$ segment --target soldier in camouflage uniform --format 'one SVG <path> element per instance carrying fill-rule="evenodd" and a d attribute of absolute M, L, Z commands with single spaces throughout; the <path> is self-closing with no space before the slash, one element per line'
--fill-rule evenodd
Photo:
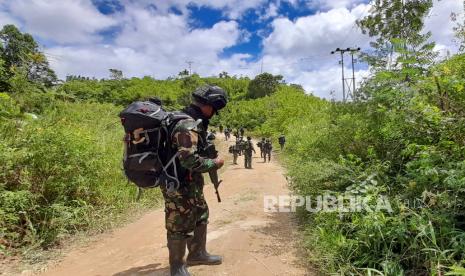
<path fill-rule="evenodd" d="M 252 169 L 252 150 L 255 154 L 256 153 L 252 142 L 251 139 L 251 137 L 247 137 L 247 141 L 244 144 L 244 158 L 245 168 Z"/>
<path fill-rule="evenodd" d="M 265 143 L 263 147 L 264 147 L 264 153 L 263 157 L 264 159 L 264 163 L 266 163 L 267 155 L 268 157 L 268 162 L 270 162 L 272 149 L 272 145 L 270 139 L 266 139 Z"/>
<path fill-rule="evenodd" d="M 245 141 L 244 141 L 242 136 L 239 136 L 236 140 L 236 146 L 238 153 L 239 156 L 241 156 L 243 152 L 244 148 L 244 145 Z"/>
<path fill-rule="evenodd" d="M 283 150 L 286 140 L 284 134 L 281 134 L 278 139 L 278 141 L 280 145 L 281 151 Z"/>
<path fill-rule="evenodd" d="M 257 147 L 258 146 L 260 150 L 260 155 L 262 159 L 264 155 L 264 151 L 265 139 L 266 138 L 262 137 L 262 140 L 257 143 Z"/>
<path fill-rule="evenodd" d="M 239 155 L 240 149 L 238 145 L 238 138 L 236 138 L 236 142 L 235 144 L 230 147 L 232 147 L 231 150 L 232 150 L 231 152 L 233 155 L 233 164 L 236 165 L 237 165 L 237 159 Z"/>
<path fill-rule="evenodd" d="M 203 194 L 204 181 L 202 173 L 217 170 L 223 166 L 224 160 L 219 158 L 211 159 L 202 156 L 202 151 L 206 146 L 207 130 L 210 118 L 227 104 L 227 97 L 224 90 L 216 86 L 204 86 L 193 92 L 193 101 L 191 105 L 185 108 L 182 112 L 186 114 L 191 118 L 183 119 L 176 123 L 171 131 L 172 153 L 179 155 L 176 161 L 177 169 L 177 175 L 180 182 L 180 187 L 172 193 L 165 185 L 160 185 L 165 202 L 165 217 L 169 254 L 170 271 L 171 275 L 182 276 L 190 275 L 187 269 L 184 260 L 187 245 L 188 250 L 187 265 L 210 265 L 221 264 L 223 259 L 219 256 L 211 255 L 206 251 L 206 239 L 209 210 Z"/>

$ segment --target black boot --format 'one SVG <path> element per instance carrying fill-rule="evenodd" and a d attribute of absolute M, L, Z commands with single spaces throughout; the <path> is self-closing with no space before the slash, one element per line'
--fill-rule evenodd
<path fill-rule="evenodd" d="M 172 239 L 168 239 L 169 258 L 170 270 L 170 276 L 191 276 L 187 270 L 186 265 L 184 261 L 184 257 L 186 250 L 187 239 L 178 240 Z"/>
<path fill-rule="evenodd" d="M 222 257 L 217 255 L 210 255 L 206 250 L 206 246 L 207 224 L 201 224 L 195 228 L 194 233 L 194 237 L 188 241 L 187 245 L 188 243 L 189 253 L 187 259 L 187 263 L 189 266 L 200 265 L 218 265 L 222 263 Z"/>

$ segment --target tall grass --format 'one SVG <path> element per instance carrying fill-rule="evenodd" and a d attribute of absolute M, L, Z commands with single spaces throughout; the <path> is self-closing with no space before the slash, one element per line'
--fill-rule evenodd
<path fill-rule="evenodd" d="M 160 198 L 159 192 L 155 190 L 145 194 L 141 202 L 136 202 L 136 187 L 126 181 L 121 169 L 122 147 L 121 139 L 122 132 L 117 115 L 120 109 L 111 104 L 57 102 L 55 108 L 44 111 L 37 120 L 21 118 L 1 121 L 0 153 L 0 231 L 1 248 L 4 253 L 13 254 L 18 248 L 46 248 L 59 242 L 62 238 L 81 230 L 106 228 L 120 214 L 134 206 L 150 205 L 155 206 Z"/>

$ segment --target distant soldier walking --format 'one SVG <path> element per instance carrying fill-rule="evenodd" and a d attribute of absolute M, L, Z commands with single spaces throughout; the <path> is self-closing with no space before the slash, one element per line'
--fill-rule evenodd
<path fill-rule="evenodd" d="M 263 158 L 264 154 L 264 149 L 265 139 L 263 136 L 262 140 L 257 143 L 258 148 L 259 146 L 260 152 L 260 157 Z"/>
<path fill-rule="evenodd" d="M 264 146 L 264 154 L 263 159 L 264 157 L 264 164 L 266 161 L 268 155 L 268 162 L 270 162 L 271 157 L 272 145 L 270 139 L 266 139 Z"/>
<path fill-rule="evenodd" d="M 250 169 L 252 169 L 252 150 L 255 154 L 256 153 L 250 136 L 248 136 L 247 139 L 244 144 L 244 158 L 245 168 Z"/>
<path fill-rule="evenodd" d="M 243 152 L 244 148 L 244 145 L 245 141 L 244 141 L 242 136 L 240 136 L 236 138 L 236 146 L 238 150 L 238 155 L 241 156 Z"/>
<path fill-rule="evenodd" d="M 245 131 L 243 127 L 240 127 L 239 132 L 241 134 L 239 135 L 243 137 L 244 135 L 244 133 Z"/>
<path fill-rule="evenodd" d="M 281 150 L 283 150 L 285 143 L 286 139 L 285 141 L 285 137 L 284 134 L 281 134 L 278 139 L 279 145 L 280 143 Z"/>
<path fill-rule="evenodd" d="M 233 155 L 233 164 L 236 165 L 237 165 L 238 151 L 236 144 L 235 144 L 231 146 L 230 147 L 230 151 Z"/>
<path fill-rule="evenodd" d="M 237 159 L 240 154 L 241 156 L 242 148 L 242 141 L 241 141 L 238 136 L 236 139 L 236 143 L 230 147 L 230 151 L 233 155 L 233 164 L 237 165 Z"/>
<path fill-rule="evenodd" d="M 229 128 L 225 128 L 224 131 L 225 140 L 228 141 L 230 137 L 230 132 Z"/>

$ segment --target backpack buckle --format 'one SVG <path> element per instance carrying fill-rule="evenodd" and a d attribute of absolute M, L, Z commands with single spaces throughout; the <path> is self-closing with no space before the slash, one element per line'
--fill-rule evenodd
<path fill-rule="evenodd" d="M 171 181 L 169 182 L 168 182 L 166 186 L 167 188 L 167 194 L 170 196 L 175 196 L 178 189 L 179 189 L 180 185 L 180 183 L 179 182 Z"/>

